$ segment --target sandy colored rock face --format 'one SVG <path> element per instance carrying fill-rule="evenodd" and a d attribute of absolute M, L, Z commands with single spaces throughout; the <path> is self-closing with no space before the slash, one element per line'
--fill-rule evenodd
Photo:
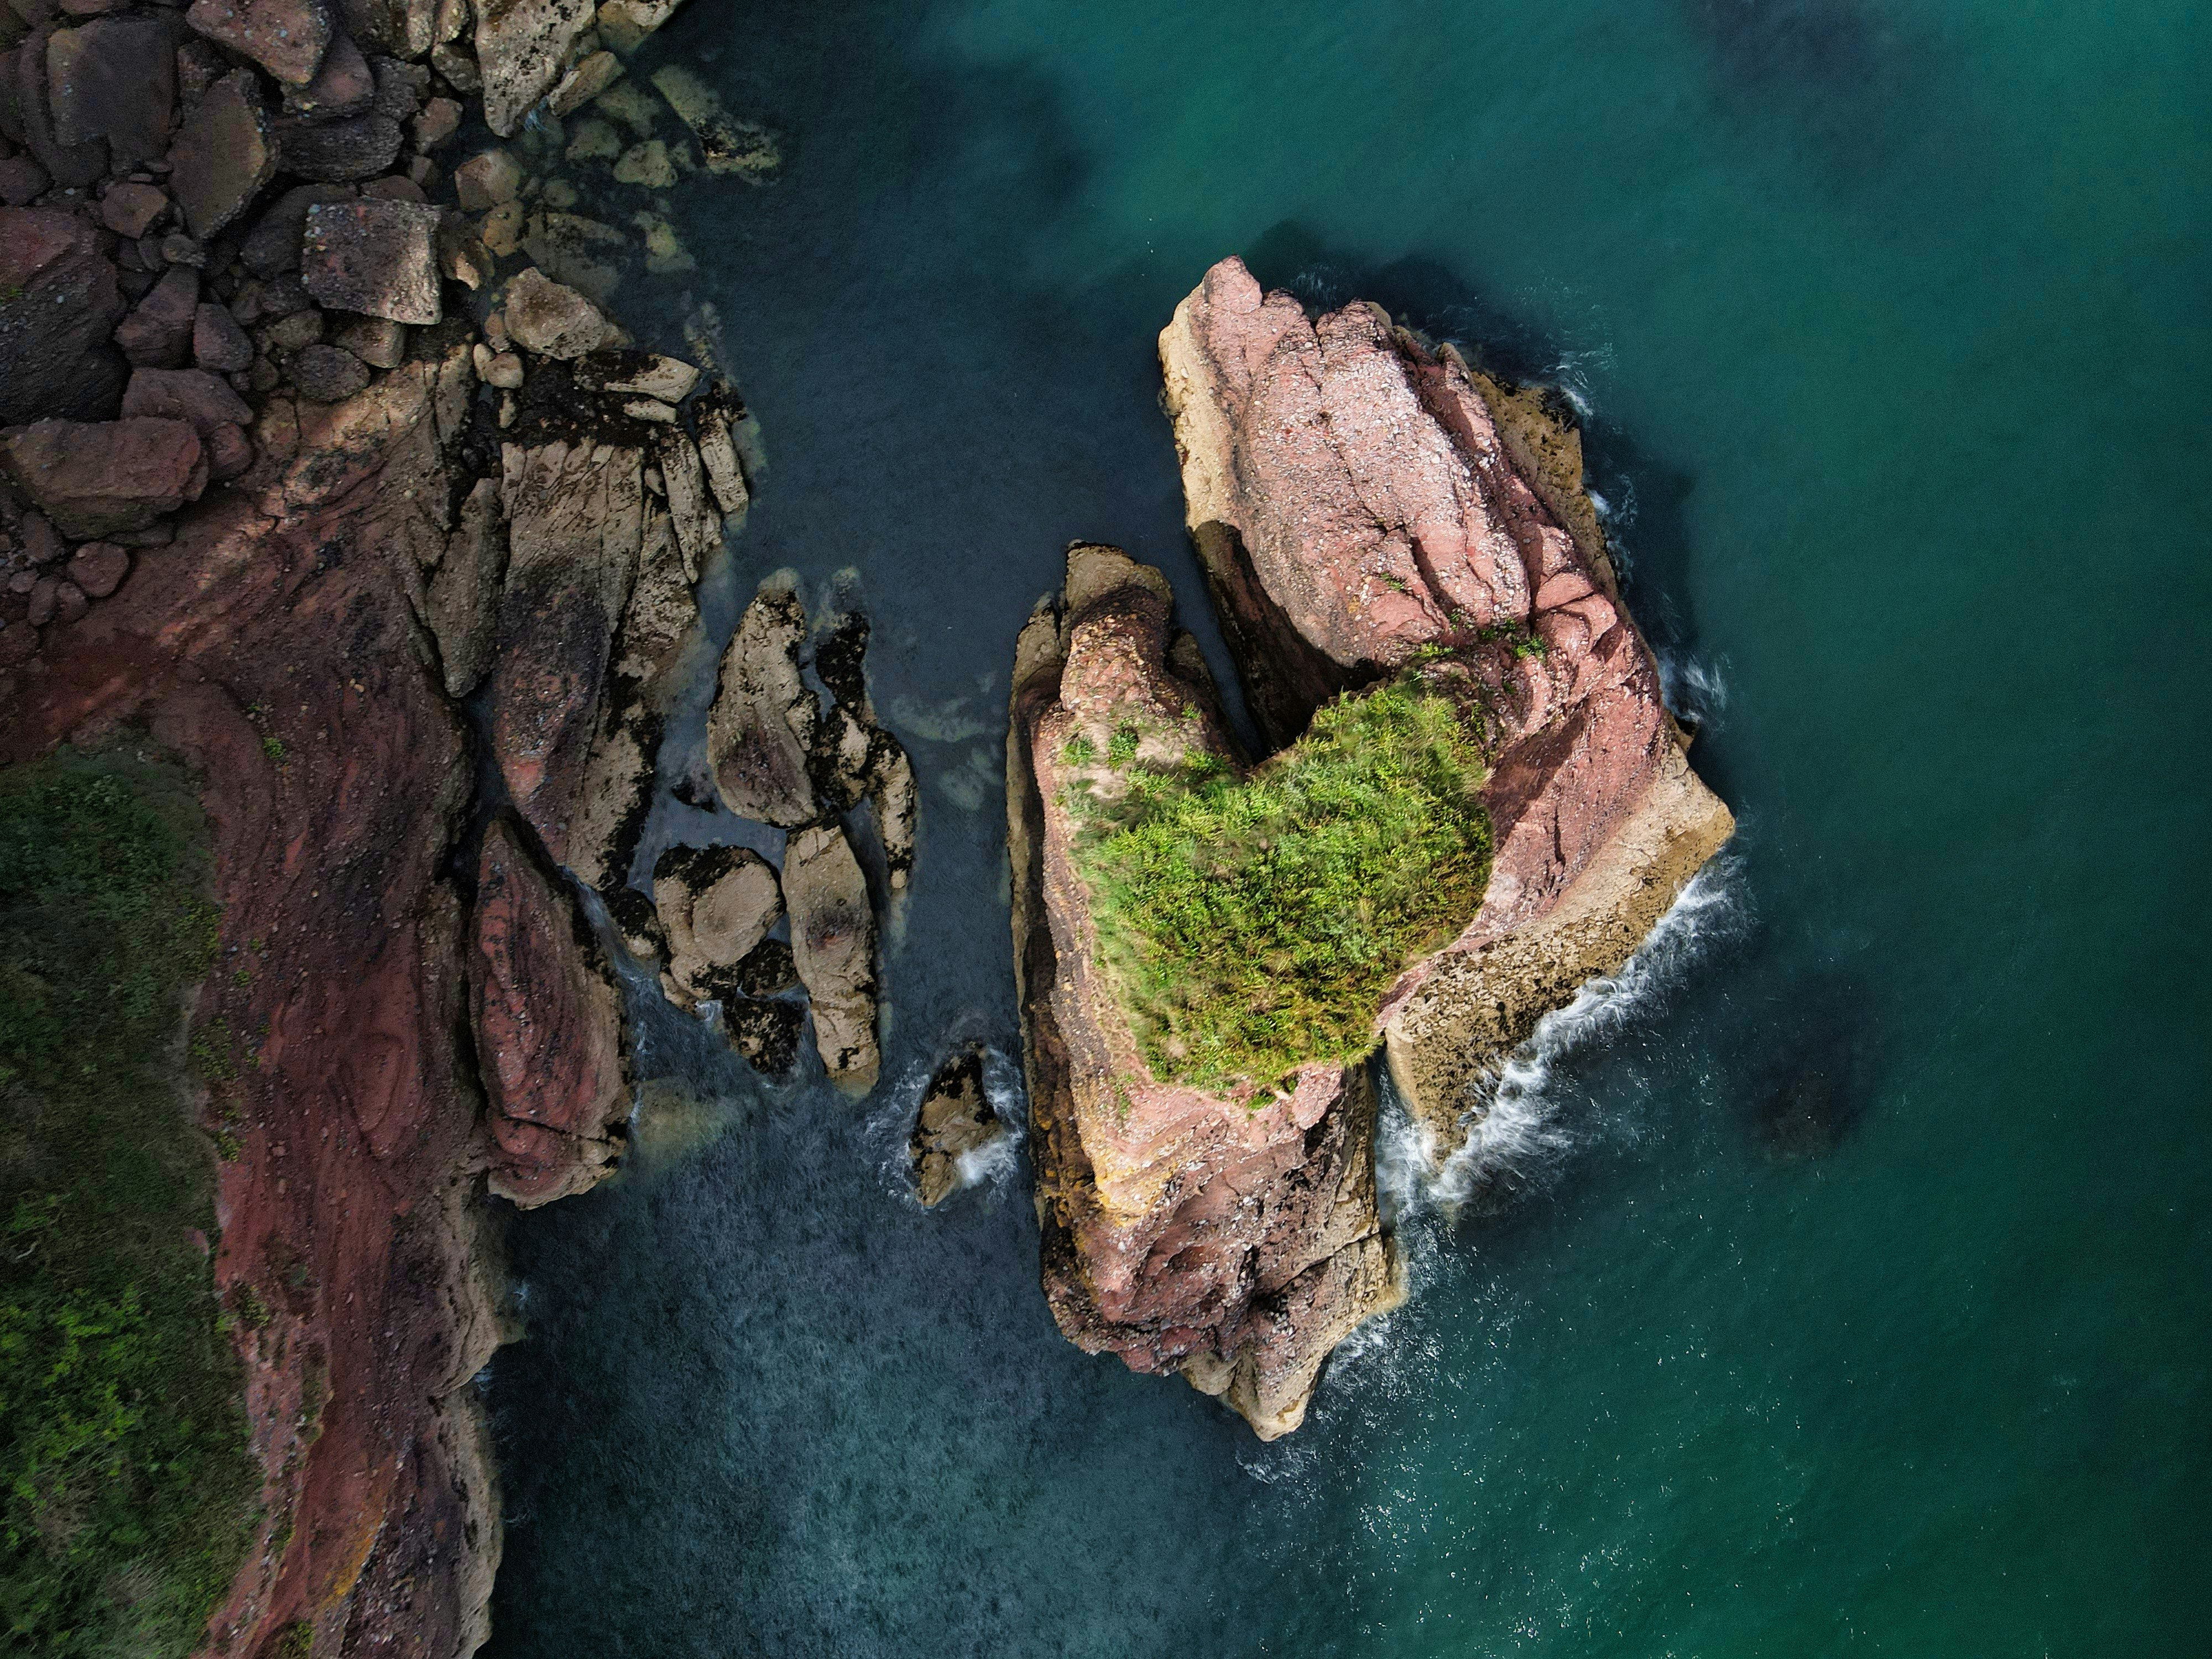
<path fill-rule="evenodd" d="M 532 106 L 552 90 L 566 70 L 570 45 L 591 25 L 592 0 L 477 0 L 475 41 L 477 66 L 482 79 L 485 119 L 495 133 L 511 137 Z"/>
<path fill-rule="evenodd" d="M 841 828 L 832 824 L 810 826 L 793 835 L 787 844 L 781 884 L 791 916 L 792 951 L 799 977 L 806 988 L 812 1007 L 817 1045 L 832 1082 L 850 1093 L 863 1094 L 874 1086 L 881 1063 L 876 1033 L 876 927 L 864 877 Z"/>
<path fill-rule="evenodd" d="M 688 996 L 699 1000 L 723 996 L 737 987 L 734 971 L 783 916 L 783 902 L 775 870 L 759 855 L 740 848 L 672 848 L 662 855 L 654 872 L 653 902 L 668 951 L 667 971 Z"/>
<path fill-rule="evenodd" d="M 737 816 L 783 827 L 797 827 L 815 819 L 820 809 L 810 778 L 809 758 L 819 720 L 818 702 L 800 676 L 796 655 L 806 635 L 806 617 L 796 597 L 787 592 L 763 592 L 750 604 L 723 658 L 718 690 L 708 726 L 708 758 L 724 802 Z"/>
<path fill-rule="evenodd" d="M 602 346 L 611 332 L 604 317 L 582 294 L 548 278 L 533 268 L 517 274 L 507 284 L 505 309 L 508 334 L 526 349 L 560 360 L 579 357 Z"/>
<path fill-rule="evenodd" d="M 908 1145 L 919 1195 L 926 1206 L 933 1207 L 951 1194 L 960 1182 L 960 1159 L 989 1146 L 1006 1133 L 985 1091 L 981 1048 L 969 1047 L 941 1065 L 924 1091 Z"/>

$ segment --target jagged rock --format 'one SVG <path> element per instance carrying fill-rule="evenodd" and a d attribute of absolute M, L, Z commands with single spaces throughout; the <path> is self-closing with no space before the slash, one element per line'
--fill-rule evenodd
<path fill-rule="evenodd" d="M 646 37 L 668 21 L 684 0 L 608 0 L 597 9 L 595 22 L 600 39 L 615 52 L 626 54 L 634 51 Z"/>
<path fill-rule="evenodd" d="M 169 152 L 170 182 L 193 236 L 210 238 L 233 221 L 275 174 L 277 163 L 276 146 L 250 70 L 240 69 L 226 76 L 209 89 L 185 121 Z"/>
<path fill-rule="evenodd" d="M 516 198 L 523 181 L 522 167 L 511 153 L 501 148 L 479 153 L 453 169 L 452 179 L 459 208 L 465 212 L 478 213 Z"/>
<path fill-rule="evenodd" d="M 317 182 L 343 182 L 372 179 L 391 168 L 400 153 L 404 138 L 401 126 L 388 116 L 374 111 L 337 122 L 288 120 L 276 123 L 273 131 L 282 170 L 301 178 Z"/>
<path fill-rule="evenodd" d="M 360 201 L 310 205 L 306 214 L 300 278 L 310 295 L 322 305 L 403 324 L 432 325 L 441 319 L 435 240 L 441 216 L 436 208 L 404 202 L 367 198 Z"/>
<path fill-rule="evenodd" d="M 473 53 L 453 43 L 441 43 L 432 50 L 431 63 L 437 73 L 454 89 L 465 94 L 472 94 L 480 91 L 483 85 L 482 75 Z"/>
<path fill-rule="evenodd" d="M 501 137 L 513 136 L 528 111 L 556 85 L 568 64 L 572 44 L 591 25 L 592 0 L 476 0 L 475 60 L 482 78 L 485 121 Z"/>
<path fill-rule="evenodd" d="M 172 419 L 134 418 L 88 423 L 49 419 L 0 432 L 0 466 L 71 540 L 90 540 L 144 529 L 161 516 L 200 496 L 208 472 L 200 441 L 189 423 Z"/>
<path fill-rule="evenodd" d="M 624 149 L 616 160 L 611 172 L 616 182 L 652 191 L 666 191 L 676 185 L 678 175 L 667 143 L 657 138 L 642 141 Z"/>
<path fill-rule="evenodd" d="M 190 358 L 198 305 L 199 277 L 194 270 L 182 265 L 169 267 L 117 329 L 112 338 L 126 360 L 136 368 L 175 368 L 182 367 Z M 157 412 L 129 410 L 125 413 Z"/>
<path fill-rule="evenodd" d="M 559 360 L 574 359 L 599 348 L 608 339 L 609 327 L 598 308 L 577 291 L 553 281 L 534 269 L 525 269 L 507 282 L 505 301 L 506 325 L 510 337 L 527 350 Z"/>
<path fill-rule="evenodd" d="M 404 359 L 408 331 L 404 325 L 381 316 L 356 315 L 342 321 L 332 338 L 332 343 L 352 354 L 370 368 L 387 369 L 398 367 Z"/>
<path fill-rule="evenodd" d="M 697 452 L 709 486 L 725 516 L 743 514 L 749 504 L 749 491 L 744 477 L 732 434 L 736 424 L 744 417 L 744 408 L 727 385 L 719 384 L 692 407 L 692 422 Z"/>
<path fill-rule="evenodd" d="M 502 496 L 508 520 L 508 564 L 498 611 L 497 654 L 489 678 L 492 744 L 510 799 L 537 830 L 550 855 L 597 887 L 620 875 L 605 867 L 635 783 L 635 760 L 621 767 L 623 799 L 607 817 L 605 759 L 595 769 L 592 753 L 606 731 L 601 699 L 617 629 L 634 583 L 642 531 L 641 458 L 637 449 L 581 441 L 504 448 Z"/>
<path fill-rule="evenodd" d="M 815 668 L 836 702 L 820 727 L 816 743 L 817 781 L 838 809 L 848 810 L 868 799 L 885 856 L 889 886 L 894 893 L 906 887 L 913 867 L 918 796 L 909 758 L 896 738 L 877 723 L 864 678 L 865 649 L 871 629 L 864 615 L 850 611 L 837 619 L 815 648 Z"/>
<path fill-rule="evenodd" d="M 720 520 L 708 500 L 700 456 L 688 437 L 681 430 L 667 429 L 655 434 L 655 451 L 687 578 L 696 582 L 720 544 Z"/>
<path fill-rule="evenodd" d="M 66 188 L 90 185 L 108 170 L 110 158 L 106 143 L 96 139 L 72 145 L 58 140 L 51 118 L 46 60 L 47 47 L 55 30 L 50 22 L 40 22 L 11 52 L 0 52 L 0 113 L 8 122 L 6 131 L 11 141 L 22 143 L 53 185 Z M 22 16 L 37 17 L 42 9 L 33 3 Z M 11 26 L 21 20 L 10 17 Z"/>
<path fill-rule="evenodd" d="M 970 1044 L 939 1067 L 924 1092 L 909 1139 L 909 1152 L 920 1197 L 926 1206 L 935 1207 L 959 1185 L 960 1159 L 992 1144 L 1006 1133 L 983 1085 L 983 1049 Z"/>
<path fill-rule="evenodd" d="M 252 340 L 224 307 L 204 301 L 195 308 L 191 340 L 191 355 L 197 367 L 216 373 L 232 373 L 247 369 L 253 360 Z"/>
<path fill-rule="evenodd" d="M 314 77 L 302 87 L 285 86 L 283 98 L 288 110 L 325 121 L 360 114 L 376 102 L 377 81 L 366 58 L 346 33 L 342 31 L 334 33 Z"/>
<path fill-rule="evenodd" d="M 112 171 L 122 172 L 161 156 L 176 121 L 175 50 L 179 31 L 167 16 L 104 16 L 75 28 L 56 31 L 48 43 L 46 58 L 49 103 L 56 141 L 68 147 L 104 140 Z"/>
<path fill-rule="evenodd" d="M 109 542 L 90 542 L 79 546 L 70 558 L 67 568 L 69 577 L 83 592 L 94 599 L 106 598 L 115 592 L 129 572 L 130 556 L 126 550 Z"/>
<path fill-rule="evenodd" d="M 491 660 L 495 635 L 498 597 L 506 564 L 506 529 L 495 480 L 478 479 L 462 504 L 436 569 L 427 584 L 425 622 L 438 641 L 443 682 L 448 693 L 457 699 L 467 696 L 481 681 Z"/>
<path fill-rule="evenodd" d="M 784 907 L 775 870 L 756 853 L 733 847 L 677 848 L 663 852 L 654 866 L 653 897 L 668 947 L 667 975 L 682 994 L 695 1000 L 718 998 L 736 987 L 735 969 L 781 920 Z"/>
<path fill-rule="evenodd" d="M 141 368 L 134 371 L 122 402 L 124 416 L 149 416 L 185 421 L 204 442 L 213 428 L 227 423 L 240 427 L 252 423 L 254 412 L 224 380 L 199 369 L 167 370 Z"/>
<path fill-rule="evenodd" d="M 602 51 L 584 57 L 564 74 L 548 95 L 548 106 L 555 117 L 565 117 L 607 89 L 625 73 L 623 65 L 612 52 Z"/>
<path fill-rule="evenodd" d="M 96 233 L 82 218 L 59 210 L 0 207 L 0 426 L 53 416 L 96 420 L 114 413 L 128 369 L 109 339 L 125 312 L 114 268 L 100 253 Z"/>
<path fill-rule="evenodd" d="M 697 621 L 698 609 L 693 588 L 686 579 L 670 518 L 665 512 L 648 514 L 641 540 L 637 576 L 624 615 L 614 667 L 617 672 L 642 685 L 656 682 Z"/>
<path fill-rule="evenodd" d="M 574 381 L 580 389 L 614 394 L 632 394 L 655 398 L 670 404 L 681 403 L 696 384 L 700 371 L 680 360 L 650 353 L 599 353 L 578 362 Z"/>
<path fill-rule="evenodd" d="M 624 882 L 603 893 L 611 919 L 629 957 L 641 963 L 657 963 L 664 957 L 668 945 L 652 898 Z"/>
<path fill-rule="evenodd" d="M 814 1019 L 817 1046 L 833 1084 L 857 1095 L 873 1088 L 881 1061 L 876 1034 L 876 927 L 864 878 L 841 826 L 811 824 L 793 833 L 787 842 L 781 884 L 791 919 L 791 942 L 796 972 L 807 990 Z"/>
<path fill-rule="evenodd" d="M 804 609 L 791 590 L 764 586 L 747 608 L 720 663 L 718 687 L 708 724 L 708 757 L 725 805 L 738 816 L 786 828 L 808 823 L 820 812 L 810 777 L 809 756 L 817 739 L 818 703 L 801 678 L 797 654 L 807 632 Z"/>
<path fill-rule="evenodd" d="M 284 379 L 305 398 L 319 403 L 336 403 L 355 396 L 366 388 L 371 378 L 369 369 L 349 353 L 327 343 L 310 343 L 292 353 L 284 364 Z"/>
<path fill-rule="evenodd" d="M 18 206 L 28 204 L 45 192 L 52 181 L 46 169 L 33 157 L 27 155 L 9 155 L 0 159 L 0 205 Z"/>
<path fill-rule="evenodd" d="M 718 94 L 693 72 L 680 64 L 667 64 L 653 73 L 652 82 L 698 139 L 705 166 L 711 173 L 732 173 L 751 183 L 762 183 L 781 165 L 781 153 L 771 133 L 757 124 L 732 118 L 725 113 Z"/>
<path fill-rule="evenodd" d="M 765 1073 L 778 1074 L 788 1072 L 796 1061 L 805 1020 L 805 1011 L 799 1004 L 783 1000 L 761 1000 L 734 995 L 723 998 L 723 1027 L 731 1043 L 749 1062 Z"/>
<path fill-rule="evenodd" d="M 331 37 L 331 17 L 322 0 L 193 0 L 185 21 L 202 35 L 260 64 L 279 82 L 303 88 L 313 80 Z"/>
<path fill-rule="evenodd" d="M 101 200 L 101 220 L 106 228 L 122 237 L 133 240 L 143 235 L 169 207 L 169 198 L 164 191 L 154 185 L 123 179 L 111 187 Z"/>
<path fill-rule="evenodd" d="M 619 1158 L 629 1103 L 630 1067 L 616 985 L 575 903 L 537 863 L 503 818 L 487 830 L 478 868 L 477 918 L 470 972 L 474 1034 L 495 1139 L 491 1190 L 527 1208 L 586 1189 L 607 1175 Z"/>

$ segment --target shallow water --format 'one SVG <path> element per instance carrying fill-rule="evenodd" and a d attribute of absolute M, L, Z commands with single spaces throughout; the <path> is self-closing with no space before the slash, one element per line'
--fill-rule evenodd
<path fill-rule="evenodd" d="M 732 105 L 788 135 L 786 176 L 769 190 L 697 179 L 674 203 L 700 272 L 638 284 L 625 316 L 713 299 L 769 461 L 732 580 L 792 566 L 817 599 L 848 568 L 877 619 L 873 694 L 923 777 L 918 886 L 887 946 L 887 1083 L 857 1106 L 810 1079 L 775 1090 L 656 1016 L 653 1063 L 692 1072 L 708 1104 L 664 1117 L 622 1180 L 514 1227 L 532 1335 L 491 1370 L 511 1517 L 492 1653 L 524 1656 L 2183 1653 L 2198 1650 L 2212 1524 L 2212 1166 L 2204 1103 L 2205 563 L 2212 27 L 2192 9 L 1761 0 L 1194 6 L 1161 1 L 766 8 L 696 0 L 650 51 L 699 64 Z M 1000 721 L 1013 635 L 1073 537 L 1113 540 L 1164 565 L 1200 621 L 1152 337 L 1211 260 L 1231 251 L 1317 302 L 1363 295 L 1575 394 L 1642 619 L 1742 832 L 1645 960 L 1552 1025 L 1514 1072 L 1481 1164 L 1440 1195 L 1387 1158 L 1418 1292 L 1338 1358 L 1299 1434 L 1265 1449 L 1212 1402 L 1060 1343 L 1042 1303 L 1023 1166 L 925 1215 L 902 1184 L 900 1113 L 953 1036 L 1018 1052 L 1005 902 Z"/>

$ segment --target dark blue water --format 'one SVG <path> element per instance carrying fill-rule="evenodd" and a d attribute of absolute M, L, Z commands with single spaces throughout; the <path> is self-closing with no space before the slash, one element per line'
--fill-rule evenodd
<path fill-rule="evenodd" d="M 2179 1654 L 2200 1650 L 2212 1527 L 2212 1134 L 2206 1125 L 2207 534 L 2201 502 L 2212 378 L 2212 27 L 2200 8 L 1734 0 L 1492 4 L 755 6 L 696 0 L 647 55 L 685 60 L 787 138 L 781 182 L 690 181 L 672 210 L 702 270 L 638 283 L 621 303 L 634 324 L 712 299 L 769 461 L 736 553 L 738 588 L 787 564 L 822 595 L 843 571 L 876 617 L 874 695 L 923 777 L 917 890 L 886 940 L 887 1081 L 859 1105 L 808 1079 L 771 1089 L 655 1025 L 648 1066 L 689 1073 L 706 1104 L 659 1115 L 620 1181 L 514 1228 L 532 1336 L 495 1362 L 493 1394 L 512 1516 L 492 1652 L 502 1656 Z M 1695 759 L 1743 824 L 1731 854 L 1614 995 L 1557 1024 L 1516 1073 L 1472 1204 L 1402 1189 L 1418 1293 L 1331 1367 L 1306 1428 L 1266 1449 L 1212 1402 L 1062 1345 L 1039 1296 L 1024 1168 L 925 1215 L 904 1192 L 899 1144 L 925 1069 L 954 1034 L 1018 1053 L 1005 903 L 1000 722 L 1013 635 L 1073 537 L 1115 540 L 1170 570 L 1189 619 L 1203 617 L 1152 347 L 1176 300 L 1224 252 L 1319 302 L 1363 295 L 1577 398 L 1637 611 L 1704 728 Z"/>

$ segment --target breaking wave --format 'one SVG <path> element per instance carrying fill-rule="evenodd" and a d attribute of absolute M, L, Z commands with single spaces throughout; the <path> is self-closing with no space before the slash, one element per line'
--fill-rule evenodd
<path fill-rule="evenodd" d="M 994 1044 L 983 1044 L 982 1082 L 985 1095 L 1004 1131 L 987 1145 L 962 1155 L 956 1160 L 957 1192 L 984 1186 L 1002 1192 L 1020 1172 L 1026 1133 L 1026 1092 L 1020 1065 Z M 908 1146 L 922 1097 L 945 1054 L 939 1054 L 911 1060 L 884 1095 L 884 1104 L 869 1118 L 866 1127 L 869 1144 L 878 1149 L 877 1168 L 884 1187 L 907 1203 L 921 1208 Z M 961 1046 L 955 1041 L 944 1052 Z"/>

